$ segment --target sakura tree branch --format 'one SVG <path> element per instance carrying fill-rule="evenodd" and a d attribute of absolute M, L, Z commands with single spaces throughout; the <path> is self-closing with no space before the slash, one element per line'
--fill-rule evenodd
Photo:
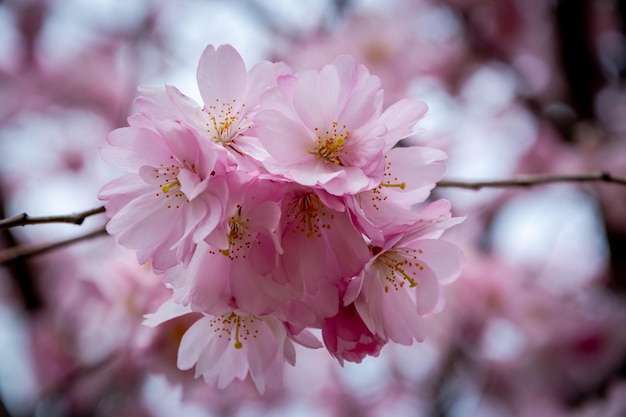
<path fill-rule="evenodd" d="M 481 181 L 471 181 L 443 180 L 437 183 L 437 187 L 458 188 L 477 190 L 484 188 L 527 187 L 552 183 L 575 182 L 604 182 L 626 186 L 626 177 L 622 177 L 614 175 L 608 172 L 593 172 L 591 173 L 569 174 L 543 174 L 523 175 L 509 179 Z"/>
<path fill-rule="evenodd" d="M 37 217 L 30 217 L 27 213 L 23 213 L 0 220 L 0 230 L 20 226 L 48 223 L 67 223 L 81 225 L 87 217 L 88 217 L 106 212 L 104 206 L 103 206 L 77 213 L 66 215 L 47 216 Z"/>
<path fill-rule="evenodd" d="M 0 251 L 0 265 L 8 264 L 15 261 L 42 254 L 86 240 L 101 236 L 106 235 L 106 228 L 102 228 L 77 237 L 64 240 L 47 244 L 27 246 L 18 246 Z"/>
<path fill-rule="evenodd" d="M 11 416 L 1 397 L 0 398 L 0 417 L 11 417 Z"/>

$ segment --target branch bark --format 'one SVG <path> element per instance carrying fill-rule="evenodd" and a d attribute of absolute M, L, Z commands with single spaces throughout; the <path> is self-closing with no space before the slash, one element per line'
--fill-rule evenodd
<path fill-rule="evenodd" d="M 23 213 L 0 220 L 0 230 L 20 226 L 48 223 L 67 223 L 81 225 L 87 217 L 103 213 L 105 212 L 105 207 L 101 206 L 96 208 L 77 213 L 65 215 L 34 217 L 29 216 L 27 213 Z"/>
<path fill-rule="evenodd" d="M 604 182 L 626 186 L 626 177 L 622 177 L 614 175 L 608 172 L 595 172 L 591 173 L 569 174 L 544 174 L 524 175 L 509 179 L 481 181 L 473 181 L 443 180 L 437 183 L 437 187 L 456 188 L 479 190 L 485 188 L 527 187 L 552 183 L 575 182 Z"/>
<path fill-rule="evenodd" d="M 97 237 L 106 235 L 106 228 L 102 228 L 77 237 L 60 241 L 47 244 L 28 246 L 18 246 L 7 249 L 0 252 L 0 265 L 8 264 L 20 260 L 45 253 L 83 241 Z"/>
<path fill-rule="evenodd" d="M 436 184 L 440 188 L 458 188 L 474 190 L 486 188 L 527 187 L 553 183 L 579 182 L 604 182 L 626 186 L 626 177 L 617 176 L 609 172 L 599 172 L 572 174 L 544 174 L 524 175 L 508 179 L 481 181 L 442 180 Z M 12 262 L 44 253 L 82 241 L 106 234 L 106 230 L 103 228 L 84 235 L 70 239 L 43 245 L 31 246 L 21 246 L 10 248 L 0 252 L 0 266 Z M 32 217 L 25 213 L 0 220 L 0 230 L 20 226 L 47 223 L 69 223 L 79 225 L 88 217 L 105 212 L 105 208 L 101 206 L 90 210 L 67 215 Z"/>

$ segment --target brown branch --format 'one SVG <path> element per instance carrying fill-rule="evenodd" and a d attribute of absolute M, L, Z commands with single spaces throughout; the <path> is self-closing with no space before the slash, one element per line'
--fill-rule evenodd
<path fill-rule="evenodd" d="M 48 223 L 67 223 L 81 225 L 87 217 L 105 212 L 104 206 L 103 206 L 77 213 L 65 215 L 34 217 L 29 216 L 27 213 L 23 213 L 0 220 L 0 230 L 20 226 Z"/>
<path fill-rule="evenodd" d="M 616 176 L 608 172 L 597 172 L 593 173 L 569 174 L 544 174 L 524 175 L 509 179 L 482 181 L 471 181 L 443 180 L 437 183 L 437 187 L 455 188 L 459 188 L 475 190 L 479 190 L 483 188 L 527 187 L 552 183 L 573 182 L 604 182 L 626 186 L 626 177 L 622 177 Z"/>
<path fill-rule="evenodd" d="M 28 246 L 18 246 L 7 249 L 0 252 L 0 265 L 8 264 L 15 261 L 42 254 L 86 240 L 101 236 L 106 235 L 106 228 L 102 228 L 77 237 L 56 242 L 47 244 Z"/>
<path fill-rule="evenodd" d="M 11 417 L 10 413 L 9 412 L 3 401 L 1 395 L 0 398 L 0 417 Z"/>

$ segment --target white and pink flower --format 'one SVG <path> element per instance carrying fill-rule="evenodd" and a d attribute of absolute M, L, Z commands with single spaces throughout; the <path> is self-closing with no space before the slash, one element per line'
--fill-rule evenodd
<path fill-rule="evenodd" d="M 222 220 L 227 189 L 224 179 L 215 172 L 225 171 L 219 158 L 219 149 L 199 139 L 195 132 L 175 122 L 153 120 L 153 129 L 132 126 L 115 130 L 108 137 L 109 145 L 101 149 L 102 157 L 113 165 L 125 170 L 129 173 L 112 181 L 100 189 L 99 198 L 106 201 L 105 207 L 111 219 L 106 229 L 111 235 L 116 235 L 123 246 L 137 250 L 140 264 L 150 260 L 156 270 L 162 271 L 179 263 L 187 263 L 190 259 L 196 244 L 206 237 Z"/>
<path fill-rule="evenodd" d="M 318 71 L 310 70 L 293 74 L 284 64 L 263 62 L 247 70 L 240 55 L 230 46 L 206 47 L 198 65 L 197 79 L 204 106 L 200 106 L 172 86 L 158 88 L 143 87 L 136 103 L 138 113 L 129 118 L 130 127 L 113 131 L 101 153 L 108 162 L 129 172 L 101 188 L 100 198 L 106 201 L 109 233 L 117 236 L 120 244 L 137 251 L 140 262 L 152 261 L 153 270 L 163 273 L 163 281 L 172 291 L 170 299 L 145 322 L 153 326 L 190 313 L 201 317 L 184 332 L 178 352 L 178 368 L 192 369 L 211 386 L 223 388 L 236 380 L 251 380 L 259 392 L 280 384 L 284 363 L 295 364 L 294 341 L 310 348 L 322 347 L 308 329 L 321 329 L 326 349 L 339 361 L 359 362 L 366 356 L 376 356 L 388 341 L 404 344 L 424 340 L 423 318 L 441 306 L 440 285 L 452 281 L 459 273 L 463 259 L 457 247 L 439 239 L 444 230 L 460 221 L 451 217 L 449 203 L 440 200 L 415 211 L 412 206 L 424 202 L 445 170 L 445 152 L 423 147 L 398 148 L 397 143 L 415 132 L 414 126 L 427 112 L 426 104 L 402 99 L 383 111 L 383 93 L 379 79 L 348 56 L 342 56 Z"/>
<path fill-rule="evenodd" d="M 258 138 L 265 147 L 270 156 L 264 161 L 264 165 L 270 172 L 302 185 L 321 188 L 334 195 L 354 194 L 375 187 L 382 180 L 384 138 L 386 128 L 382 118 L 382 92 L 379 79 L 369 73 L 364 66 L 356 64 L 350 56 L 341 56 L 320 71 L 309 70 L 293 75 L 286 75 L 279 78 L 277 87 L 269 91 L 262 100 L 262 107 L 255 119 Z"/>
<path fill-rule="evenodd" d="M 370 331 L 380 337 L 400 344 L 409 345 L 414 341 L 423 341 L 425 336 L 421 318 L 435 311 L 441 301 L 440 286 L 451 282 L 459 276 L 463 262 L 462 254 L 456 246 L 439 238 L 444 230 L 463 220 L 451 217 L 448 202 L 441 200 L 421 209 L 420 218 L 412 224 L 398 226 L 387 231 L 387 240 L 383 246 L 373 246 L 372 251 L 372 258 L 359 275 L 349 283 L 344 299 L 345 306 L 354 303 L 357 311 Z"/>

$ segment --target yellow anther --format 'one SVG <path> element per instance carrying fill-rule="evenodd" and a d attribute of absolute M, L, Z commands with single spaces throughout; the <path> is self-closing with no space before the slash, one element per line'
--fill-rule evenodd
<path fill-rule="evenodd" d="M 330 148 L 333 150 L 345 144 L 345 139 L 343 136 L 339 136 L 334 140 L 334 144 L 330 145 Z"/>
<path fill-rule="evenodd" d="M 412 288 L 417 286 L 418 285 L 417 282 L 410 277 L 406 273 L 403 269 L 397 266 L 394 269 L 398 272 L 409 282 L 409 286 Z"/>
<path fill-rule="evenodd" d="M 379 185 L 386 187 L 399 188 L 403 190 L 405 189 L 406 185 L 405 181 L 401 183 L 382 183 Z"/>
<path fill-rule="evenodd" d="M 180 186 L 180 183 L 177 178 L 176 180 L 170 183 L 162 185 L 161 188 L 162 192 L 164 193 L 168 193 L 170 189 L 171 189 L 176 186 Z"/>
<path fill-rule="evenodd" d="M 236 319 L 235 338 L 235 342 L 234 346 L 236 349 L 240 349 L 244 346 L 243 345 L 239 339 L 240 319 L 241 321 L 240 317 L 237 317 Z"/>

